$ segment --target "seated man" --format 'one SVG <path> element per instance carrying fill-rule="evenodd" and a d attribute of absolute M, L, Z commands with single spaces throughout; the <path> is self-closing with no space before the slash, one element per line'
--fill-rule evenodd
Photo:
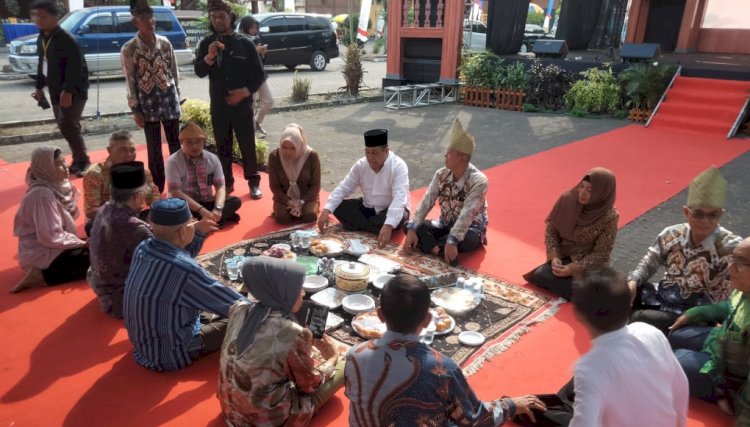
<path fill-rule="evenodd" d="M 376 129 L 365 132 L 365 156 L 356 162 L 343 180 L 330 195 L 318 219 L 318 225 L 321 233 L 325 233 L 329 220 L 329 213 L 333 213 L 345 229 L 351 231 L 366 231 L 378 235 L 378 243 L 381 248 L 390 242 L 393 229 L 399 229 L 409 218 L 409 185 L 408 168 L 405 162 L 389 150 L 386 129 Z M 355 199 L 344 199 L 354 193 L 359 186 L 364 197 Z"/>
<path fill-rule="evenodd" d="M 401 274 L 386 283 L 381 294 L 381 306 L 378 310 L 378 315 L 386 324 L 387 330 L 383 337 L 356 345 L 347 352 L 345 371 L 345 394 L 350 399 L 349 418 L 350 426 L 422 426 L 426 425 L 491 426 L 500 425 L 518 413 L 533 416 L 531 409 L 545 410 L 544 404 L 534 396 L 501 399 L 491 402 L 479 401 L 469 386 L 460 368 L 449 358 L 419 341 L 419 332 L 431 322 L 432 316 L 429 312 L 430 292 L 424 283 L 414 276 Z"/>
<path fill-rule="evenodd" d="M 131 133 L 126 130 L 119 130 L 111 133 L 107 150 L 109 154 L 105 161 L 94 164 L 89 168 L 83 178 L 84 200 L 84 212 L 86 216 L 85 230 L 87 235 L 91 235 L 90 231 L 98 209 L 110 200 L 110 191 L 111 187 L 110 170 L 113 165 L 135 161 L 136 157 L 135 145 Z M 146 185 L 143 189 L 145 203 L 150 206 L 152 202 L 161 198 L 161 192 L 154 182 L 150 171 L 145 169 Z M 139 218 L 146 220 L 149 211 L 138 208 Z"/>
<path fill-rule="evenodd" d="M 244 298 L 239 294 L 214 280 L 193 258 L 200 250 L 208 232 L 216 229 L 215 223 L 207 217 L 195 224 L 186 202 L 181 199 L 171 198 L 158 201 L 152 205 L 151 220 L 154 236 L 140 243 L 135 252 L 125 284 L 123 313 L 129 338 L 134 347 L 134 359 L 142 366 L 157 371 L 172 371 L 184 368 L 201 355 L 216 351 L 221 347 L 227 324 L 226 318 L 233 303 Z M 222 319 L 202 324 L 200 314 L 201 310 L 219 315 Z"/>
<path fill-rule="evenodd" d="M 152 236 L 151 227 L 137 216 L 144 201 L 147 184 L 144 163 L 134 161 L 112 165 L 111 170 L 111 199 L 100 208 L 91 228 L 91 236 L 89 242 L 89 251 L 91 263 L 87 276 L 87 280 L 97 296 L 102 311 L 116 318 L 122 318 L 123 292 L 131 261 L 136 248 L 140 242 Z"/>
<path fill-rule="evenodd" d="M 457 262 L 458 252 L 471 252 L 486 243 L 486 231 L 488 222 L 486 198 L 488 187 L 488 178 L 470 162 L 475 143 L 473 136 L 465 132 L 460 121 L 456 119 L 452 129 L 449 143 L 444 157 L 445 167 L 439 169 L 433 177 L 428 189 L 415 213 L 413 220 L 407 226 L 408 231 L 404 246 L 409 249 L 417 247 L 423 252 L 437 254 L 443 249 L 443 258 L 454 266 Z M 437 200 L 440 206 L 440 214 L 439 223 L 435 225 L 425 219 Z"/>
<path fill-rule="evenodd" d="M 168 158 L 166 166 L 166 177 L 168 189 L 171 196 L 183 199 L 188 203 L 191 212 L 197 217 L 210 219 L 218 223 L 219 227 L 227 223 L 238 223 L 240 218 L 237 212 L 241 205 L 240 199 L 233 196 L 226 197 L 225 177 L 218 156 L 203 149 L 207 136 L 200 127 L 193 123 L 188 123 L 182 126 L 179 137 L 182 148 Z"/>
<path fill-rule="evenodd" d="M 592 340 L 591 350 L 580 358 L 575 366 L 573 416 L 570 427 L 591 426 L 685 426 L 688 406 L 688 382 L 671 349 L 665 336 L 652 326 L 642 323 L 628 323 L 630 294 L 624 279 L 609 266 L 585 271 L 583 280 L 573 282 L 572 299 L 575 315 L 589 333 Z"/>
<path fill-rule="evenodd" d="M 746 238 L 735 247 L 729 268 L 731 285 L 734 289 L 729 299 L 716 304 L 691 308 L 679 317 L 671 328 L 670 341 L 675 350 L 675 354 L 686 374 L 690 385 L 690 394 L 695 397 L 717 402 L 722 410 L 735 416 L 735 426 L 745 426 L 750 424 L 750 388 L 747 383 L 749 377 L 748 358 L 749 340 L 747 332 L 750 327 L 750 238 Z M 707 322 L 714 325 L 723 322 L 720 327 L 698 326 Z"/>
<path fill-rule="evenodd" d="M 728 268 L 732 251 L 742 238 L 719 226 L 719 222 L 724 212 L 727 183 L 716 167 L 711 167 L 693 180 L 689 187 L 687 205 L 682 209 L 688 222 L 665 228 L 657 237 L 655 242 L 635 269 L 628 276 L 628 284 L 635 302 L 632 322 L 640 321 L 652 324 L 666 333 L 670 325 L 686 310 L 694 306 L 715 303 L 726 299 L 729 293 Z M 656 286 L 647 282 L 660 267 L 665 267 L 664 277 Z"/>

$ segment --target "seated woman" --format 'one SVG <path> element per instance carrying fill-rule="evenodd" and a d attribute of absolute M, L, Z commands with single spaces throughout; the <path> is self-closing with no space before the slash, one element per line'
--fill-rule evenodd
<path fill-rule="evenodd" d="M 273 195 L 274 206 L 272 215 L 280 224 L 288 224 L 294 222 L 312 222 L 316 220 L 320 209 L 319 204 L 319 194 L 321 186 L 321 167 L 318 155 L 307 143 L 304 131 L 300 125 L 293 123 L 286 126 L 282 132 L 280 140 L 280 147 L 269 154 L 268 165 L 269 185 Z"/>
<path fill-rule="evenodd" d="M 619 215 L 614 206 L 616 194 L 616 182 L 615 175 L 607 169 L 599 167 L 593 169 L 573 188 L 562 193 L 546 220 L 545 243 L 548 261 L 542 265 L 523 276 L 528 282 L 546 289 L 569 300 L 571 295 L 572 278 L 587 268 L 607 265 L 615 242 Z"/>
<path fill-rule="evenodd" d="M 302 307 L 304 292 L 302 288 L 305 277 L 304 267 L 292 261 L 260 256 L 248 259 L 241 268 L 245 285 L 258 302 L 237 301 L 230 309 L 227 331 L 221 351 L 218 395 L 227 425 L 245 425 L 306 426 L 312 417 L 343 384 L 345 360 L 339 353 L 332 339 L 327 336 L 315 341 L 311 331 L 297 323 L 294 314 Z"/>
<path fill-rule="evenodd" d="M 16 292 L 33 286 L 54 285 L 85 278 L 89 263 L 89 255 L 86 242 L 77 237 L 75 220 L 80 214 L 77 204 L 78 191 L 69 181 L 68 169 L 60 149 L 46 146 L 37 148 L 32 152 L 31 164 L 26 177 L 28 188 L 22 199 L 14 220 L 14 235 L 19 238 L 18 260 L 21 266 L 26 272 L 25 277 L 9 291 Z"/>

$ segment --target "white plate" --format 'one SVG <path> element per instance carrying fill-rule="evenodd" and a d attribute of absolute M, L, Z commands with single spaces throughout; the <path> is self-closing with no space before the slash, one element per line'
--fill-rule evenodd
<path fill-rule="evenodd" d="M 437 331 L 437 328 L 435 331 L 435 336 L 439 336 L 446 335 L 452 332 L 454 329 L 456 325 L 456 321 L 455 320 L 452 316 L 448 315 L 448 317 L 450 321 L 451 322 L 449 327 L 442 331 Z M 434 314 L 433 316 L 433 324 L 435 323 Z"/>
<path fill-rule="evenodd" d="M 359 257 L 358 260 L 359 261 L 370 266 L 374 266 L 384 273 L 388 273 L 393 271 L 401 267 L 401 264 L 378 255 L 370 254 L 364 254 Z"/>
<path fill-rule="evenodd" d="M 468 346 L 478 346 L 484 343 L 485 337 L 481 333 L 472 331 L 464 331 L 458 335 L 458 338 L 461 343 Z"/>
<path fill-rule="evenodd" d="M 471 291 L 464 289 L 452 287 L 438 289 L 432 292 L 431 297 L 432 302 L 436 305 L 444 308 L 449 315 L 456 316 L 462 316 L 472 311 L 481 303 Z"/>
<path fill-rule="evenodd" d="M 343 324 L 344 320 L 343 318 L 329 311 L 326 321 L 326 325 L 325 328 L 326 332 L 327 332 L 336 328 Z"/>
<path fill-rule="evenodd" d="M 347 253 L 354 256 L 360 256 L 366 254 L 370 252 L 371 248 L 369 245 L 361 244 L 361 248 L 358 248 L 361 250 L 356 250 L 350 245 L 346 252 Z"/>
<path fill-rule="evenodd" d="M 356 315 L 363 312 L 369 311 L 375 308 L 375 302 L 372 297 L 362 294 L 352 294 L 345 297 L 342 301 L 342 305 L 345 311 L 353 315 Z"/>
<path fill-rule="evenodd" d="M 336 309 L 340 307 L 343 299 L 346 295 L 346 294 L 332 287 L 329 287 L 312 295 L 310 299 L 315 302 L 326 306 L 330 309 Z"/>
<path fill-rule="evenodd" d="M 383 274 L 378 276 L 372 282 L 374 287 L 381 290 L 388 281 L 396 276 L 392 274 Z"/>
<path fill-rule="evenodd" d="M 329 284 L 328 280 L 326 277 L 318 275 L 309 275 L 305 277 L 305 281 L 303 284 L 303 289 L 307 292 L 314 293 L 326 288 Z"/>
<path fill-rule="evenodd" d="M 289 251 L 291 250 L 291 246 L 288 244 L 283 243 L 279 243 L 271 246 L 271 248 L 278 248 L 283 249 Z"/>

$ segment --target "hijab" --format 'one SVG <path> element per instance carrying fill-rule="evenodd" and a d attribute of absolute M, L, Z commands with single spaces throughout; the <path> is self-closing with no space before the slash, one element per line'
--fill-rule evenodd
<path fill-rule="evenodd" d="M 282 132 L 279 144 L 279 156 L 282 167 L 290 183 L 290 186 L 287 192 L 287 196 L 292 200 L 301 200 L 301 193 L 297 183 L 299 175 L 310 154 L 313 150 L 307 144 L 304 131 L 300 125 L 295 123 L 291 123 L 286 126 Z M 283 157 L 281 151 L 281 146 L 284 141 L 289 141 L 294 145 L 296 157 L 292 160 L 288 160 Z"/>
<path fill-rule="evenodd" d="M 291 311 L 301 292 L 305 277 L 305 268 L 296 262 L 271 257 L 259 256 L 250 258 L 244 262 L 242 269 L 243 282 L 250 292 L 258 301 L 250 310 L 239 331 L 237 338 L 237 354 L 243 353 L 253 342 L 258 329 L 273 309 L 281 312 L 284 316 L 291 320 L 295 321 L 295 317 Z"/>
<path fill-rule="evenodd" d="M 42 146 L 33 150 L 31 157 L 31 163 L 26 175 L 26 181 L 29 190 L 38 186 L 46 187 L 52 190 L 58 200 L 69 214 L 75 218 L 77 210 L 76 199 L 72 184 L 68 178 L 61 178 L 58 168 L 55 163 L 56 153 L 61 152 L 59 148 L 50 146 Z"/>
<path fill-rule="evenodd" d="M 585 206 L 578 202 L 578 190 L 580 181 L 572 188 L 562 193 L 545 221 L 552 223 L 562 238 L 570 239 L 576 226 L 589 226 L 613 209 L 616 196 L 616 179 L 614 173 L 605 168 L 597 167 L 590 170 L 584 178 L 588 178 L 592 188 L 590 200 Z"/>

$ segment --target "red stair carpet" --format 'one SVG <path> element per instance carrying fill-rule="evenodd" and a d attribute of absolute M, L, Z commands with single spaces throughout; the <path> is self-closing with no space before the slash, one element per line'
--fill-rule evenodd
<path fill-rule="evenodd" d="M 12 234 L 13 217 L 26 187 L 23 179 L 28 163 L 0 165 L 0 241 L 5 242 L 5 250 L 0 251 L 0 322 L 3 326 L 0 350 L 0 426 L 192 426 L 224 426 L 216 393 L 218 355 L 207 357 L 178 373 L 156 374 L 134 364 L 132 348 L 121 322 L 101 314 L 94 296 L 85 281 L 29 291 L 8 295 L 7 290 L 23 275 L 17 264 L 17 240 Z M 595 165 L 611 168 L 618 175 L 618 208 L 621 214 L 620 227 L 684 189 L 692 178 L 709 165 L 723 165 L 750 149 L 750 142 L 739 140 L 728 142 L 722 138 L 629 126 L 486 169 L 490 181 L 489 208 L 489 247 L 461 260 L 463 265 L 520 284 L 520 276 L 543 259 L 543 221 L 556 197 Z M 588 347 L 588 337 L 575 319 L 569 304 L 563 304 L 558 315 L 534 327 L 507 351 L 496 356 L 468 380 L 480 398 L 491 399 L 506 395 L 554 392 L 570 378 L 570 366 Z M 206 241 L 204 252 L 279 228 L 270 218 L 271 199 L 265 178 L 262 190 L 267 193 L 261 201 L 249 201 L 245 187 L 237 190 L 243 201 L 240 224 L 214 234 Z M 691 399 L 688 426 L 724 427 L 732 424 L 715 406 Z M 312 426 L 348 426 L 348 402 L 340 391 L 313 420 Z M 412 192 L 412 208 L 419 202 L 424 189 Z M 105 157 L 106 152 L 91 153 L 95 162 Z M 139 146 L 138 158 L 145 158 L 145 146 Z M 241 169 L 235 167 L 235 176 L 241 176 Z M 80 190 L 81 179 L 73 181 Z"/>
<path fill-rule="evenodd" d="M 650 127 L 690 132 L 721 137 L 726 137 L 742 109 L 747 98 L 750 94 L 750 82 L 745 81 L 722 80 L 679 76 L 672 88 L 668 90 L 667 94 L 659 109 L 651 122 Z"/>

